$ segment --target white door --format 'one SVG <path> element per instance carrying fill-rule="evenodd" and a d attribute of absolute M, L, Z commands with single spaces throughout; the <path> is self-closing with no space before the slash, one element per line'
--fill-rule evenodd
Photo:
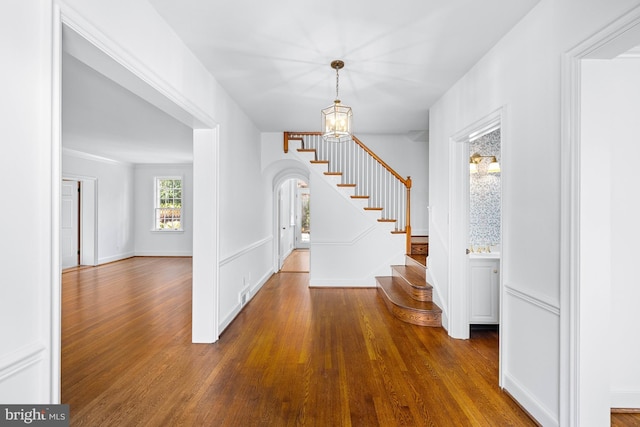
<path fill-rule="evenodd" d="M 288 221 L 286 214 L 287 210 L 284 201 L 282 186 L 278 191 L 278 220 L 279 242 L 279 270 L 282 266 L 286 255 L 288 250 L 288 241 L 286 238 L 287 227 Z"/>
<path fill-rule="evenodd" d="M 79 265 L 79 194 L 80 186 L 78 181 L 68 180 L 63 180 L 61 194 L 61 247 L 62 269 Z"/>
<path fill-rule="evenodd" d="M 310 209 L 309 211 L 310 195 L 309 188 L 305 186 L 299 185 L 297 186 L 296 197 L 296 227 L 295 248 L 308 249 L 310 245 Z"/>

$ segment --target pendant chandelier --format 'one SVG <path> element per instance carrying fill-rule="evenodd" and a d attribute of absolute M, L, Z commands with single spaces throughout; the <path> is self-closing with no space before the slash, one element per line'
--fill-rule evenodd
<path fill-rule="evenodd" d="M 339 97 L 339 70 L 344 67 L 344 62 L 340 60 L 335 60 L 331 62 L 331 67 L 336 70 L 336 97 L 333 105 L 326 108 L 321 111 L 322 119 L 322 133 L 323 139 L 329 142 L 344 142 L 352 139 L 352 111 L 350 107 L 341 104 Z"/>

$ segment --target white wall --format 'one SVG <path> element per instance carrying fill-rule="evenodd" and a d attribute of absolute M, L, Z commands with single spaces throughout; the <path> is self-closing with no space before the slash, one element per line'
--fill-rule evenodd
<path fill-rule="evenodd" d="M 17 207 L 4 229 L 0 251 L 0 268 L 2 275 L 0 289 L 0 396 L 1 403 L 46 403 L 56 398 L 52 378 L 55 373 L 54 337 L 50 332 L 52 288 L 51 270 L 59 261 L 52 262 L 51 238 L 52 188 L 50 179 L 51 173 L 51 100 L 50 10 L 50 2 L 11 0 L 3 3 L 3 12 L 0 16 L 0 50 L 4 58 L 9 58 L 0 69 L 0 135 L 2 139 L 2 153 L 0 157 L 0 175 L 3 181 L 14 183 L 3 189 L 5 200 L 10 200 L 13 207 Z"/>
<path fill-rule="evenodd" d="M 21 1 L 11 0 L 4 6 L 0 22 L 0 48 L 11 60 L 1 69 L 0 130 L 3 140 L 15 142 L 4 147 L 0 161 L 2 177 L 20 184 L 5 189 L 5 195 L 20 207 L 21 214 L 12 218 L 12 226 L 5 230 L 1 257 L 3 274 L 0 309 L 0 402 L 59 402 L 59 315 L 50 309 L 58 307 L 59 273 L 58 249 L 51 246 L 58 234 L 59 162 L 54 131 L 59 124 L 51 121 L 55 114 L 53 89 L 58 76 L 52 58 L 52 41 L 54 17 L 53 2 L 46 0 Z M 183 106 L 201 122 L 217 130 L 221 147 L 234 146 L 222 153 L 219 163 L 234 166 L 220 174 L 220 187 L 233 186 L 234 190 L 214 198 L 224 210 L 242 194 L 244 199 L 236 205 L 243 213 L 237 221 L 228 214 L 220 223 L 220 251 L 235 256 L 241 271 L 252 270 L 252 284 L 262 279 L 271 265 L 271 251 L 260 244 L 264 239 L 270 240 L 270 227 L 266 226 L 263 213 L 269 206 L 257 192 L 260 167 L 260 136 L 253 124 L 146 0 L 60 0 L 59 4 L 66 21 L 74 24 L 134 70 L 163 95 Z M 217 247 L 212 241 L 213 248 L 199 264 L 202 268 L 215 270 Z M 227 310 L 232 303 L 221 289 L 219 302 L 221 310 Z M 208 287 L 217 280 L 215 272 L 202 275 L 208 279 L 204 286 Z M 115 240 L 127 251 L 129 243 L 122 234 Z M 214 190 L 210 182 L 203 182 L 199 188 Z M 246 159 L 237 151 L 240 147 L 249 154 Z M 220 276 L 221 288 L 236 285 L 224 282 Z M 204 313 L 202 317 L 207 323 L 211 318 Z M 216 168 L 213 162 L 202 167 Z M 212 341 L 218 337 L 206 334 Z"/>
<path fill-rule="evenodd" d="M 80 14 L 82 18 L 105 34 L 115 46 L 126 47 L 126 52 L 142 70 L 149 70 L 155 81 L 159 82 L 170 98 L 176 98 L 196 112 L 198 117 L 209 123 L 216 122 L 219 126 L 219 145 L 217 178 L 220 191 L 216 200 L 220 207 L 218 245 L 219 249 L 219 328 L 224 328 L 239 309 L 238 298 L 245 276 L 252 287 L 258 289 L 272 271 L 264 265 L 270 264 L 271 250 L 264 250 L 265 244 L 272 239 L 270 223 L 263 214 L 270 206 L 267 193 L 262 190 L 260 167 L 260 134 L 255 126 L 208 72 L 195 56 L 183 43 L 152 6 L 144 0 L 127 1 L 120 0 L 107 3 L 97 0 L 63 0 L 66 12 L 71 15 Z M 208 183 L 201 183 L 201 188 L 211 188 Z"/>
<path fill-rule="evenodd" d="M 340 193 L 335 184 L 328 181 L 322 172 L 312 171 L 309 185 L 312 196 L 310 211 L 312 227 L 310 250 L 310 285 L 321 287 L 376 287 L 375 276 L 390 275 L 390 265 L 402 264 L 405 251 L 406 238 L 404 234 L 392 234 L 393 225 L 378 223 L 374 217 L 380 213 L 368 212 Z"/>
<path fill-rule="evenodd" d="M 134 256 L 135 245 L 134 200 L 134 169 L 133 165 L 95 157 L 71 150 L 63 150 L 62 171 L 64 176 L 75 176 L 95 178 L 97 185 L 97 233 L 98 237 L 97 254 L 97 265 Z"/>
<path fill-rule="evenodd" d="M 174 165 L 136 164 L 134 170 L 134 197 L 135 215 L 134 219 L 135 241 L 135 256 L 191 256 L 193 243 L 193 168 L 191 164 Z M 154 215 L 153 210 L 155 199 L 155 178 L 160 176 L 180 176 L 183 180 L 183 201 L 182 223 L 183 231 L 162 232 L 154 231 Z"/>
<path fill-rule="evenodd" d="M 257 292 L 274 271 L 272 266 L 273 236 L 271 215 L 272 205 L 272 191 L 269 185 L 263 178 L 261 167 L 261 136 L 257 129 L 237 106 L 230 107 L 219 118 L 229 125 L 220 128 L 220 193 L 219 197 L 220 209 L 220 308 L 220 326 L 223 330 L 240 310 L 240 295 L 245 292 L 245 288 L 251 289 L 248 300 Z"/>
<path fill-rule="evenodd" d="M 450 194 L 450 138 L 456 133 L 504 106 L 505 120 L 502 127 L 503 229 L 503 320 L 501 329 L 503 386 L 532 414 L 544 425 L 556 425 L 567 420 L 567 408 L 560 405 L 560 382 L 567 372 L 561 372 L 560 341 L 560 121 L 561 55 L 637 3 L 633 1 L 577 0 L 565 1 L 543 0 L 433 106 L 430 112 L 430 232 L 430 274 L 445 305 L 449 305 L 449 272 L 451 255 L 462 248 L 452 247 L 449 238 L 451 229 Z"/>
<path fill-rule="evenodd" d="M 585 407 L 584 418 L 605 420 L 610 406 L 616 408 L 640 408 L 640 371 L 637 364 L 640 359 L 640 344 L 637 339 L 640 317 L 636 303 L 640 298 L 640 288 L 637 284 L 635 252 L 640 236 L 640 222 L 636 219 L 640 204 L 637 199 L 637 192 L 631 191 L 637 181 L 637 160 L 640 156 L 640 146 L 636 143 L 640 128 L 637 115 L 640 110 L 640 60 L 619 59 L 615 60 L 585 60 L 582 67 L 581 192 L 582 213 L 581 218 L 581 294 L 587 305 L 581 307 L 582 327 L 595 333 L 594 339 L 581 341 L 581 345 L 594 347 L 585 349 L 581 358 L 581 368 L 597 374 L 581 380 L 595 382 L 600 394 L 589 393 L 590 401 Z"/>
<path fill-rule="evenodd" d="M 411 219 L 412 235 L 429 235 L 429 220 L 428 216 L 429 194 L 429 142 L 422 140 L 415 141 L 404 135 L 391 134 L 387 135 L 373 134 L 360 134 L 356 136 L 383 160 L 403 177 L 410 176 L 412 180 L 411 197 Z"/>
<path fill-rule="evenodd" d="M 265 181 L 272 182 L 278 179 L 279 175 L 288 171 L 309 176 L 309 187 L 311 195 L 311 205 L 310 286 L 355 287 L 376 287 L 375 275 L 390 275 L 390 265 L 402 263 L 406 240 L 404 234 L 391 234 L 392 225 L 381 226 L 375 219 L 381 215 L 371 212 L 367 212 L 339 191 L 334 182 L 329 182 L 323 174 L 323 166 L 313 166 L 297 154 L 296 150 L 299 146 L 299 142 L 291 142 L 288 155 L 283 152 L 283 133 L 262 133 L 262 165 Z M 388 150 L 389 155 L 395 163 L 400 163 L 400 156 L 394 155 L 392 147 L 386 145 L 390 138 L 381 136 L 374 139 Z M 405 139 L 404 144 L 416 144 Z M 396 169 L 401 175 L 405 172 L 400 169 Z M 375 151 L 377 149 L 361 140 Z M 421 163 L 418 157 L 416 165 Z"/>

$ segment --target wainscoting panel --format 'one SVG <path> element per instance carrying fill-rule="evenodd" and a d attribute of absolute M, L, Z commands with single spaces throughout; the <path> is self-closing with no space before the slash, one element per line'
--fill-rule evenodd
<path fill-rule="evenodd" d="M 512 286 L 505 285 L 501 326 L 501 337 L 504 346 L 502 354 L 503 386 L 512 395 L 544 426 L 559 426 L 559 379 L 557 375 L 559 371 L 559 351 L 560 313 L 558 307 L 526 293 L 515 290 Z"/>
<path fill-rule="evenodd" d="M 0 362 L 0 402 L 6 404 L 35 403 L 47 403 L 46 387 L 42 387 L 43 379 L 47 376 L 47 371 L 46 367 L 48 358 L 46 356 L 46 347 L 40 343 L 33 343 L 3 358 Z"/>

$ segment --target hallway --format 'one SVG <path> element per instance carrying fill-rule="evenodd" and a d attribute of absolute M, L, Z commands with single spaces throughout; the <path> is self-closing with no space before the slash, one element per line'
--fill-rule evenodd
<path fill-rule="evenodd" d="M 282 267 L 280 271 L 282 273 L 308 273 L 310 264 L 310 253 L 308 249 L 295 249 L 285 260 Z"/>
<path fill-rule="evenodd" d="M 469 341 L 450 339 L 444 330 L 418 327 L 398 321 L 389 314 L 374 289 L 308 289 L 308 273 L 275 274 L 214 344 L 190 344 L 191 258 L 138 257 L 93 268 L 71 270 L 63 274 L 63 312 L 62 401 L 71 405 L 71 426 L 168 425 L 275 426 L 286 425 L 433 425 L 438 426 L 535 425 L 516 403 L 497 387 L 497 332 L 476 330 Z M 614 414 L 612 426 L 640 426 L 640 414 Z M 308 250 L 290 259 L 290 271 L 304 268 Z"/>
<path fill-rule="evenodd" d="M 214 344 L 190 344 L 191 259 L 139 257 L 90 269 L 72 271 L 63 275 L 63 309 L 62 400 L 71 406 L 71 425 L 222 425 L 226 426 L 281 425 L 437 425 L 535 425 L 515 402 L 497 387 L 497 333 L 477 332 L 472 341 L 451 340 L 443 329 L 419 327 L 397 321 L 389 313 L 374 289 L 308 289 L 308 273 L 276 273 Z"/>

